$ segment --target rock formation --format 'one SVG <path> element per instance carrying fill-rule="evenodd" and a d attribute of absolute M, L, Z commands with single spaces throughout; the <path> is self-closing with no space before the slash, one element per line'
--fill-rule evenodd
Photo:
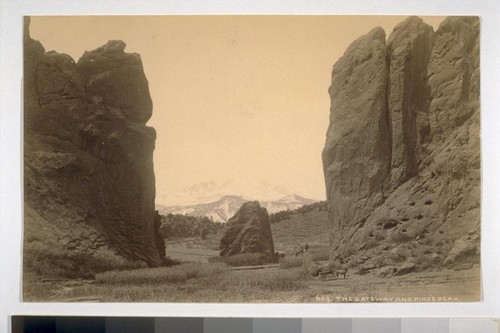
<path fill-rule="evenodd" d="M 258 201 L 245 202 L 234 216 L 227 221 L 226 230 L 221 240 L 219 249 L 221 256 L 228 256 L 246 253 L 259 253 L 264 255 L 270 259 L 274 257 L 274 244 L 268 214 L 266 209 L 261 207 Z"/>
<path fill-rule="evenodd" d="M 479 19 L 475 17 L 450 17 L 444 21 L 436 32 L 419 18 L 410 17 L 398 25 L 386 40 L 383 29 L 377 28 L 353 42 L 333 67 L 330 94 L 331 99 L 330 122 L 323 154 L 323 161 L 331 227 L 331 260 L 347 260 L 373 268 L 385 267 L 403 262 L 416 269 L 424 269 L 427 264 L 440 264 L 444 257 L 447 264 L 461 257 L 476 262 L 479 244 L 480 157 L 479 138 Z M 453 254 L 465 247 L 468 255 L 460 256 Z M 409 270 L 395 268 L 399 275 Z M 387 254 L 397 248 L 397 255 Z M 456 244 L 465 235 L 466 239 Z"/>
<path fill-rule="evenodd" d="M 418 162 L 425 152 L 424 148 L 429 139 L 428 88 L 426 77 L 426 69 L 432 49 L 434 32 L 431 26 L 425 24 L 422 20 L 410 17 L 395 27 L 387 42 L 387 49 L 389 69 L 389 85 L 387 89 L 388 114 L 391 120 L 391 183 L 392 187 L 398 186 L 418 172 Z"/>
<path fill-rule="evenodd" d="M 380 28 L 376 28 L 352 44 L 334 66 L 332 73 L 332 84 L 329 90 L 331 98 L 330 124 L 323 154 L 323 161 L 325 168 L 325 178 L 327 186 L 327 198 L 330 203 L 329 215 L 335 231 L 332 235 L 335 243 L 339 241 L 342 234 L 354 224 L 362 226 L 372 209 L 382 203 L 386 186 L 386 180 L 390 170 L 390 161 L 391 153 L 390 144 L 389 117 L 387 112 L 386 89 L 388 82 L 388 75 L 384 31 Z"/>
<path fill-rule="evenodd" d="M 156 133 L 154 129 L 145 125 L 152 112 L 152 104 L 147 82 L 139 55 L 124 53 L 125 43 L 121 41 L 111 41 L 94 51 L 86 52 L 76 64 L 70 56 L 52 51 L 46 53 L 40 43 L 31 39 L 28 31 L 29 19 L 25 23 L 25 64 L 24 80 L 25 102 L 24 170 L 25 200 L 25 246 L 37 237 L 38 228 L 50 228 L 53 242 L 64 251 L 76 251 L 95 256 L 122 257 L 133 260 L 141 260 L 152 266 L 161 265 L 165 252 L 164 244 L 158 232 L 159 221 L 155 221 L 155 182 L 153 166 L 153 152 L 155 145 Z"/>

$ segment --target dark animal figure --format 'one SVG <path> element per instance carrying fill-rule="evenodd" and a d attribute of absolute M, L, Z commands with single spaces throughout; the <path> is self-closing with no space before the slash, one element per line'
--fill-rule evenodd
<path fill-rule="evenodd" d="M 275 257 L 278 259 L 284 258 L 285 257 L 285 253 L 284 252 L 276 251 L 275 253 Z"/>
<path fill-rule="evenodd" d="M 335 273 L 337 279 L 342 275 L 344 280 L 345 278 L 346 280 L 347 270 L 348 269 L 338 269 L 340 270 L 336 270 Z"/>

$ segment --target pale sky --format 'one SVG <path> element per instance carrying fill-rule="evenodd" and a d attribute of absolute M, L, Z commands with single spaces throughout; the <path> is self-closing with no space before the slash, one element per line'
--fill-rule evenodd
<path fill-rule="evenodd" d="M 157 196 L 168 197 L 183 188 L 199 182 L 214 180 L 221 182 L 232 178 L 265 179 L 268 183 L 285 188 L 304 196 L 316 199 L 325 199 L 325 192 L 321 156 L 328 124 L 330 102 L 327 90 L 330 84 L 332 66 L 352 41 L 378 26 L 384 28 L 388 37 L 394 26 L 407 17 L 401 16 L 85 16 L 32 17 L 30 30 L 32 38 L 40 40 L 47 51 L 53 50 L 71 55 L 77 61 L 85 50 L 92 50 L 113 39 L 126 41 L 126 52 L 135 52 L 141 55 L 153 102 L 153 115 L 148 124 L 157 130 L 157 138 L 154 156 Z M 421 17 L 436 30 L 443 17 Z"/>

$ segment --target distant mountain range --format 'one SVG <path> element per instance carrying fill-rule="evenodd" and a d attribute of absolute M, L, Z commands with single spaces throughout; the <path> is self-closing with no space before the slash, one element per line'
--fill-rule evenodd
<path fill-rule="evenodd" d="M 165 206 L 157 204 L 156 207 L 162 215 L 166 215 L 170 213 L 175 214 L 184 214 L 192 216 L 205 216 L 210 217 L 217 222 L 225 222 L 234 215 L 244 202 L 256 200 L 254 199 L 238 195 L 226 195 L 215 201 L 207 203 L 188 205 Z M 266 208 L 270 214 L 288 209 L 292 210 L 303 206 L 309 204 L 316 202 L 316 200 L 308 199 L 295 194 L 291 194 L 276 200 L 266 201 L 258 200 L 261 206 Z"/>
<path fill-rule="evenodd" d="M 156 204 L 166 206 L 188 206 L 215 202 L 228 195 L 249 198 L 260 201 L 275 201 L 293 194 L 294 192 L 277 185 L 273 185 L 263 179 L 251 179 L 242 177 L 218 181 L 211 180 L 197 183 L 186 187 L 178 188 L 173 184 L 169 184 L 170 191 L 168 195 L 163 193 L 157 193 L 156 198 Z"/>

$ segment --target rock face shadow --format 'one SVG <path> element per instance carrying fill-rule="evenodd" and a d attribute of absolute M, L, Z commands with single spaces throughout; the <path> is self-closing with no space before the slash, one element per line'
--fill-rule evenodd
<path fill-rule="evenodd" d="M 323 161 L 331 229 L 331 260 L 342 260 L 362 274 L 370 273 L 388 275 L 392 269 L 396 276 L 443 266 L 460 269 L 479 263 L 480 210 L 479 81 L 479 17 L 448 17 L 435 32 L 418 17 L 410 17 L 398 25 L 386 40 L 384 30 L 377 28 L 353 42 L 333 67 L 330 91 L 331 103 L 330 124 L 323 153 Z"/>
<path fill-rule="evenodd" d="M 25 256 L 28 267 L 36 264 L 29 259 L 37 253 L 57 266 L 64 260 L 71 261 L 61 270 L 69 270 L 92 266 L 95 271 L 121 265 L 125 261 L 140 261 L 154 267 L 162 264 L 165 253 L 164 241 L 158 234 L 159 221 L 155 214 L 155 180 L 153 166 L 153 153 L 156 137 L 156 130 L 145 125 L 152 113 L 152 103 L 141 60 L 137 54 L 126 53 L 124 41 L 111 41 L 95 50 L 86 52 L 77 63 L 69 56 L 52 51 L 46 53 L 41 43 L 30 38 L 29 31 L 29 18 L 26 17 L 24 41 L 24 126 Z M 34 240 L 45 237 L 45 246 L 35 245 Z M 52 230 L 45 235 L 39 234 L 40 230 Z"/>
<path fill-rule="evenodd" d="M 243 204 L 233 217 L 231 217 L 227 223 L 226 230 L 220 242 L 220 256 L 230 256 L 240 254 L 256 253 L 264 256 L 271 261 L 275 254 L 273 238 L 269 221 L 269 216 L 266 209 L 261 207 L 258 201 L 250 201 Z"/>

